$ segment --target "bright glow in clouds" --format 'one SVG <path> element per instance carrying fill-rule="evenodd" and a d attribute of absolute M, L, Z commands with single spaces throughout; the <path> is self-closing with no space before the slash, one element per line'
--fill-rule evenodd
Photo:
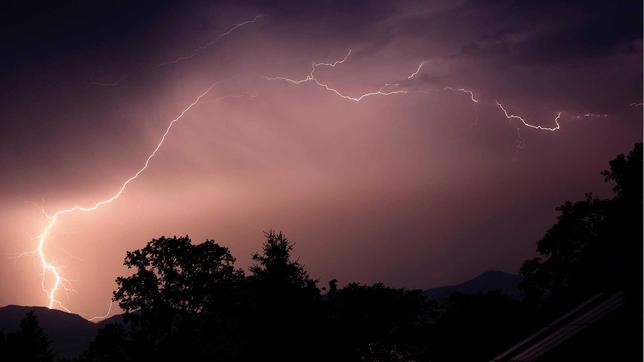
<path fill-rule="evenodd" d="M 215 237 L 229 248 L 243 268 L 261 243 L 261 230 L 280 229 L 299 243 L 296 252 L 316 279 L 366 283 L 382 282 L 396 287 L 423 288 L 463 281 L 491 268 L 510 271 L 534 253 L 534 242 L 552 222 L 552 207 L 585 191 L 611 193 L 601 178 L 588 177 L 606 167 L 605 162 L 642 139 L 641 19 L 633 16 L 642 5 L 619 5 L 608 14 L 601 4 L 565 7 L 547 1 L 538 7 L 520 2 L 511 7 L 467 2 L 294 2 L 287 5 L 264 2 L 134 3 L 111 6 L 97 13 L 91 6 L 62 9 L 42 18 L 34 7 L 9 10 L 6 62 L 12 70 L 0 87 L 7 96 L 0 125 L 0 202 L 4 206 L 0 224 L 0 258 L 29 250 L 30 258 L 0 263 L 0 304 L 53 306 L 99 320 L 120 312 L 117 301 L 106 314 L 116 277 L 130 272 L 121 264 L 124 251 L 137 249 L 153 237 L 189 234 L 196 241 Z M 217 85 L 175 125 L 143 174 L 131 181 L 160 140 L 169 123 L 216 79 L 235 79 L 221 88 Z M 605 42 L 596 42 L 595 29 L 605 23 L 604 15 L 619 20 Z M 258 99 L 218 102 L 217 97 L 234 94 Z M 49 216 L 43 217 L 38 207 L 44 198 Z M 463 266 L 455 269 L 449 260 L 464 260 Z M 546 174 L 551 182 L 534 183 Z M 511 163 L 513 151 L 522 157 Z"/>
<path fill-rule="evenodd" d="M 212 90 L 214 83 L 201 94 L 175 118 L 171 121 L 154 149 L 147 158 L 142 168 L 124 182 L 116 193 L 108 198 L 97 202 L 92 206 L 85 207 L 77 205 L 70 208 L 60 210 L 48 217 L 49 221 L 41 234 L 37 237 L 38 243 L 37 251 L 43 271 L 41 285 L 43 292 L 47 295 L 49 308 L 57 307 L 69 311 L 56 296 L 60 288 L 69 291 L 73 291 L 68 280 L 64 278 L 56 267 L 47 257 L 44 249 L 50 232 L 61 216 L 78 211 L 86 212 L 93 211 L 119 198 L 125 190 L 127 186 L 146 170 L 151 160 L 155 157 L 173 126 L 177 122 L 206 95 Z M 303 79 L 295 79 L 282 76 L 264 77 L 271 81 L 280 80 L 296 85 L 311 83 L 343 99 L 355 102 L 359 102 L 366 98 L 374 96 L 386 96 L 398 94 L 410 94 L 412 90 L 400 89 L 400 83 L 386 83 L 377 90 L 369 91 L 355 96 L 349 95 L 338 89 L 331 86 L 318 78 L 316 72 L 319 68 L 324 67 L 332 69 L 348 61 L 352 52 L 350 48 L 346 55 L 342 58 L 333 62 L 312 62 L 311 70 Z M 508 120 L 519 120 L 523 126 L 536 130 L 554 132 L 560 129 L 559 121 L 563 113 L 559 111 L 554 119 L 555 126 L 551 127 L 530 123 L 520 116 L 509 113 L 505 106 L 496 100 L 496 104 Z M 235 25 L 212 41 L 196 49 L 192 54 L 159 65 L 173 64 L 192 58 L 217 41 L 240 27 L 257 21 L 262 15 L 258 15 L 252 19 Z M 447 86 L 443 90 L 467 94 L 474 105 L 480 104 L 480 99 L 476 97 L 472 90 Z M 412 81 L 418 77 L 426 62 L 421 62 L 413 73 L 405 78 Z M 578 115 L 569 115 L 576 119 L 591 117 L 608 117 L 604 114 L 587 113 Z M 110 303 L 107 313 L 88 319 L 95 320 L 107 318 L 111 312 L 112 304 Z M 517 127 L 518 149 L 523 148 L 524 141 Z M 53 285 L 48 288 L 46 282 L 48 277 L 53 278 Z M 100 84 L 96 85 L 113 86 L 118 84 Z"/>

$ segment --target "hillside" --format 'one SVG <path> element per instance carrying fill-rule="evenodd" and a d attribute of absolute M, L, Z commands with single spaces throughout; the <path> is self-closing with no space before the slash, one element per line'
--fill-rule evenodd
<path fill-rule="evenodd" d="M 25 306 L 9 305 L 4 307 L 0 307 L 0 330 L 7 332 L 11 332 L 17 330 L 20 322 L 29 311 L 33 311 L 38 319 L 40 325 L 43 329 L 52 343 L 52 347 L 58 357 L 72 357 L 85 350 L 96 334 L 99 327 L 97 324 L 91 322 L 76 314 L 68 313 L 63 311 L 36 306 Z"/>
<path fill-rule="evenodd" d="M 518 289 L 518 284 L 522 278 L 518 275 L 512 274 L 500 271 L 487 271 L 472 279 L 456 285 L 444 286 L 425 290 L 424 293 L 429 299 L 439 299 L 444 298 L 455 292 L 467 294 L 474 294 L 483 292 L 498 291 L 517 298 L 521 298 L 521 293 Z"/>

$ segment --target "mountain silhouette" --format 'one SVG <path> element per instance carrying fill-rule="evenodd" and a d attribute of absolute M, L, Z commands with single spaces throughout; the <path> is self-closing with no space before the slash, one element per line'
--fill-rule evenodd
<path fill-rule="evenodd" d="M 100 321 L 96 324 L 100 327 L 99 328 L 104 326 L 108 324 L 124 324 L 123 318 L 123 314 L 116 314 Z"/>
<path fill-rule="evenodd" d="M 502 271 L 487 271 L 474 278 L 465 282 L 455 285 L 438 287 L 426 290 L 422 293 L 430 299 L 441 299 L 447 297 L 452 293 L 475 294 L 485 292 L 498 291 L 516 298 L 521 298 L 522 296 L 518 288 L 518 283 L 522 280 L 519 275 L 507 273 Z"/>
<path fill-rule="evenodd" d="M 58 357 L 67 358 L 75 356 L 86 349 L 95 336 L 100 326 L 91 322 L 78 315 L 40 306 L 27 306 L 9 305 L 4 307 L 0 307 L 0 330 L 7 332 L 13 332 L 17 330 L 21 321 L 29 311 L 33 311 L 36 316 L 41 327 L 45 332 L 52 344 L 54 351 Z"/>

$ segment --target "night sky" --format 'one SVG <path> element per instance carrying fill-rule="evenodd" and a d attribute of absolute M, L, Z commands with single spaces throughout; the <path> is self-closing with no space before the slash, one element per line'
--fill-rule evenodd
<path fill-rule="evenodd" d="M 115 277 L 126 272 L 121 263 L 126 251 L 141 247 L 153 237 L 189 234 L 196 243 L 210 237 L 229 247 L 244 268 L 263 241 L 262 230 L 283 230 L 296 245 L 295 254 L 316 279 L 367 282 L 381 281 L 396 287 L 426 288 L 463 281 L 489 269 L 517 272 L 523 260 L 535 254 L 535 244 L 556 219 L 555 207 L 569 199 L 581 199 L 586 191 L 605 197 L 611 191 L 600 174 L 609 160 L 642 139 L 642 3 L 638 1 L 367 1 L 102 2 L 69 1 L 55 4 L 3 3 L 0 18 L 0 169 L 0 304 L 47 305 L 48 298 L 41 288 L 42 266 L 34 250 L 50 216 L 62 208 L 92 205 L 111 196 L 141 168 L 171 122 L 214 83 L 214 87 L 176 123 L 147 169 L 113 202 L 92 212 L 64 214 L 51 230 L 44 248 L 48 259 L 75 290 L 56 294 L 67 308 L 86 317 L 104 313 L 113 290 Z M 296 85 L 279 77 L 305 81 L 312 61 L 333 64 L 352 50 L 344 62 L 316 68 L 313 79 Z M 530 125 L 555 129 L 558 111 L 560 129 L 542 131 L 505 116 L 496 101 Z M 51 288 L 52 276 L 46 274 L 45 289 Z M 376 92 L 356 102 L 348 98 Z"/>

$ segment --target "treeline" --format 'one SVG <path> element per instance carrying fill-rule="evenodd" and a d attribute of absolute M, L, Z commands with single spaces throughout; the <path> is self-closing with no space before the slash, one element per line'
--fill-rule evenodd
<path fill-rule="evenodd" d="M 86 351 L 73 361 L 135 361 L 148 360 L 217 361 L 487 361 L 572 306 L 599 292 L 624 291 L 632 323 L 623 327 L 637 332 L 632 346 L 640 351 L 642 275 L 642 144 L 638 143 L 628 156 L 620 155 L 610 163 L 610 170 L 603 172 L 604 179 L 614 184 L 614 197 L 600 200 L 589 194 L 580 202 L 567 202 L 558 208 L 560 215 L 557 222 L 537 245 L 539 257 L 525 262 L 521 270 L 523 281 L 520 286 L 526 298 L 520 300 L 498 293 L 472 295 L 454 294 L 442 300 L 428 300 L 421 291 L 391 288 L 381 284 L 367 285 L 352 283 L 340 288 L 335 279 L 322 287 L 292 255 L 294 245 L 281 232 L 266 232 L 262 250 L 253 256 L 247 273 L 238 268 L 229 250 L 210 239 L 196 245 L 187 237 L 160 238 L 150 241 L 144 248 L 127 253 L 124 264 L 132 271 L 131 275 L 118 278 L 114 299 L 124 311 L 124 323 L 104 326 Z M 19 338 L 0 335 L 0 352 L 7 356 L 20 350 L 15 343 Z M 48 347 L 40 345 L 41 354 L 30 359 L 42 361 L 52 360 Z M 43 341 L 43 335 L 31 339 Z"/>

